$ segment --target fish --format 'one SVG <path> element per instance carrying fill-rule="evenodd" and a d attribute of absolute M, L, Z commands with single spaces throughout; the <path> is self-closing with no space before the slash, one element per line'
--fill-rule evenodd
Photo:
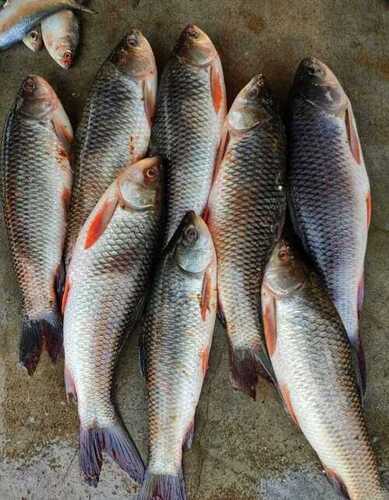
<path fill-rule="evenodd" d="M 291 418 L 300 429 L 318 456 L 330 481 L 339 493 L 352 500 L 387 499 L 389 494 L 383 489 L 374 452 L 369 438 L 353 363 L 351 346 L 342 321 L 326 289 L 306 257 L 300 252 L 292 238 L 284 236 L 276 245 L 266 269 L 262 289 L 263 318 L 266 343 L 276 378 L 277 386 L 285 407 Z"/>
<path fill-rule="evenodd" d="M 23 39 L 23 43 L 31 50 L 34 52 L 37 52 L 41 50 L 43 46 L 43 42 L 41 28 L 40 26 L 37 26 L 29 32 Z"/>
<path fill-rule="evenodd" d="M 144 158 L 148 149 L 152 122 L 156 105 L 157 79 L 157 70 L 154 55 L 149 43 L 139 30 L 131 30 L 123 39 L 100 69 L 90 91 L 76 135 L 74 170 L 75 176 L 66 246 L 66 265 L 70 262 L 73 248 L 80 230 L 101 196 L 127 162 L 132 163 Z"/>
<path fill-rule="evenodd" d="M 313 57 L 302 60 L 297 70 L 290 98 L 288 127 L 290 164 L 288 180 L 291 211 L 294 228 L 335 304 L 344 324 L 355 353 L 359 384 L 364 394 L 366 387 L 366 370 L 362 343 L 359 331 L 359 317 L 362 309 L 364 293 L 364 262 L 372 210 L 372 204 L 369 182 L 352 107 L 349 99 L 335 75 L 324 63 Z"/>
<path fill-rule="evenodd" d="M 125 167 L 103 195 L 83 227 L 76 244 L 72 261 L 67 275 L 62 304 L 64 319 L 65 379 L 67 396 L 77 400 L 80 425 L 80 464 L 83 477 L 90 485 L 97 486 L 102 465 L 102 450 L 106 451 L 130 477 L 139 482 L 143 479 L 144 467 L 141 457 L 123 426 L 111 398 L 114 371 L 119 351 L 127 332 L 131 332 L 142 309 L 145 291 L 151 278 L 161 227 L 161 214 L 163 190 L 161 163 L 158 158 L 148 158 Z"/>
<path fill-rule="evenodd" d="M 78 10 L 91 13 L 91 10 L 81 5 L 75 0 L 11 0 L 4 8 L 0 10 L 0 50 L 6 49 L 21 40 L 46 17 L 59 11 L 66 9 Z"/>
<path fill-rule="evenodd" d="M 47 81 L 37 75 L 30 75 L 23 81 L 5 125 L 3 140 L 1 164 L 3 210 L 11 255 L 22 298 L 23 319 L 19 353 L 20 363 L 32 376 L 36 368 L 43 348 L 47 350 L 51 359 L 55 362 L 62 352 L 62 321 L 57 298 L 57 290 L 63 275 L 62 256 L 63 252 L 67 217 L 72 181 L 72 172 L 69 159 L 73 135 L 72 126 L 57 95 Z"/>
<path fill-rule="evenodd" d="M 76 14 L 70 10 L 63 10 L 42 20 L 42 33 L 44 44 L 50 55 L 63 69 L 68 69 L 73 65 L 77 49 L 79 44 L 80 32 L 79 20 Z"/>
<path fill-rule="evenodd" d="M 175 233 L 163 252 L 155 277 L 143 320 L 143 327 L 141 347 L 141 360 L 147 383 L 149 420 L 149 462 L 139 499 L 161 498 L 165 500 L 186 499 L 182 469 L 182 450 L 190 448 L 194 434 L 194 418 L 208 364 L 208 360 L 216 317 L 217 301 L 216 276 L 216 256 L 212 238 L 204 220 L 191 210 L 184 216 Z"/>
<path fill-rule="evenodd" d="M 219 56 L 214 45 L 206 33 L 196 26 L 188 25 L 182 32 L 175 49 L 161 76 L 155 124 L 152 131 L 151 149 L 165 159 L 167 172 L 166 242 L 170 240 L 182 218 L 189 209 L 201 215 L 205 208 L 211 187 L 218 148 L 220 143 L 222 127 L 226 112 L 226 98 L 223 71 Z"/>
<path fill-rule="evenodd" d="M 261 284 L 266 263 L 276 242 L 280 236 L 284 221 L 286 208 L 286 190 L 285 186 L 286 164 L 286 145 L 285 128 L 275 101 L 262 74 L 253 77 L 237 96 L 233 103 L 225 121 L 222 143 L 223 159 L 218 165 L 207 208 L 207 220 L 216 248 L 218 267 L 218 295 L 220 316 L 227 329 L 230 355 L 230 377 L 233 387 L 242 391 L 255 399 L 257 390 L 258 375 L 267 372 L 268 359 L 264 347 L 261 319 Z"/>

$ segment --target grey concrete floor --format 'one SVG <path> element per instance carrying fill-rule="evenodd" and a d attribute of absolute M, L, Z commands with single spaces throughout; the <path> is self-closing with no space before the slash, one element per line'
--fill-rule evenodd
<path fill-rule="evenodd" d="M 353 103 L 372 184 L 374 208 L 367 260 L 367 292 L 362 324 L 367 356 L 369 383 L 367 406 L 368 424 L 383 472 L 389 468 L 389 263 L 389 2 L 385 0 L 302 0 L 298 1 L 282 0 L 90 0 L 98 15 L 83 17 L 81 50 L 75 67 L 68 72 L 61 70 L 44 51 L 36 56 L 20 45 L 0 54 L 0 120 L 2 124 L 23 77 L 32 72 L 47 78 L 56 89 L 76 127 L 87 91 L 100 65 L 129 26 L 139 27 L 149 38 L 162 67 L 180 31 L 187 22 L 195 22 L 209 33 L 221 53 L 230 100 L 255 72 L 263 71 L 283 104 L 298 61 L 311 53 L 329 64 L 341 80 Z M 264 382 L 257 402 L 231 390 L 229 383 L 227 346 L 223 330 L 219 327 L 216 332 L 209 371 L 198 410 L 196 439 L 193 448 L 184 458 L 188 495 L 191 500 L 318 499 L 336 498 L 321 471 L 320 464 L 300 433 L 285 414 L 271 387 Z M 76 409 L 65 402 L 62 362 L 53 367 L 44 356 L 34 377 L 30 379 L 16 368 L 20 318 L 19 298 L 10 261 L 4 229 L 0 222 L 0 446 L 0 499 L 125 499 L 136 490 L 120 470 L 107 459 L 98 489 L 90 489 L 81 483 L 78 469 Z M 145 389 L 137 364 L 136 339 L 132 338 L 122 353 L 117 379 L 117 401 L 124 420 L 145 458 L 147 451 L 147 435 Z"/>

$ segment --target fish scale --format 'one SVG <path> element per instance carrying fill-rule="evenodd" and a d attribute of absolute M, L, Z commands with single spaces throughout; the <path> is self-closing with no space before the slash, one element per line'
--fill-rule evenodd
<path fill-rule="evenodd" d="M 277 246 L 266 271 L 263 290 L 264 316 L 273 320 L 265 322 L 265 333 L 276 378 L 286 406 L 292 413 L 303 433 L 318 455 L 330 478 L 338 488 L 342 485 L 352 500 L 384 499 L 389 497 L 382 487 L 376 460 L 369 438 L 354 370 L 351 350 L 343 324 L 335 308 L 316 275 L 301 263 L 299 254 L 293 253 L 288 265 L 284 256 L 282 263 L 275 264 L 281 247 Z M 293 287 L 279 286 L 287 284 L 286 272 L 281 269 L 288 266 Z M 304 269 L 304 275 L 299 275 L 297 270 Z"/>
<path fill-rule="evenodd" d="M 167 175 L 166 242 L 170 239 L 185 213 L 190 209 L 201 215 L 206 205 L 212 182 L 215 161 L 221 133 L 222 122 L 225 113 L 223 108 L 219 113 L 215 109 L 212 93 L 212 85 L 209 66 L 199 67 L 187 63 L 174 54 L 164 69 L 158 94 L 158 102 L 156 120 L 152 132 L 151 144 L 154 151 L 167 160 Z M 220 60 L 215 52 L 215 62 Z"/>
<path fill-rule="evenodd" d="M 229 122 L 233 117 L 242 97 L 239 94 L 226 120 L 227 148 L 217 174 L 208 205 L 209 213 L 209 226 L 214 239 L 218 260 L 218 295 L 221 312 L 226 325 L 231 357 L 231 376 L 233 385 L 254 397 L 258 366 L 258 355 L 262 348 L 260 310 L 260 287 L 266 262 L 282 226 L 286 202 L 285 190 L 283 185 L 285 169 L 285 136 L 282 122 L 277 113 L 268 116 L 248 131 L 237 132 Z M 258 84 L 258 80 L 254 79 L 242 91 L 243 96 L 248 89 Z M 263 104 L 255 103 L 259 110 Z"/>

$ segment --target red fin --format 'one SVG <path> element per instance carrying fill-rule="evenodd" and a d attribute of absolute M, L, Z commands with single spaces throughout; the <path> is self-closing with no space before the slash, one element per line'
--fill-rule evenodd
<path fill-rule="evenodd" d="M 188 450 L 191 449 L 193 442 L 194 436 L 194 432 L 195 424 L 194 426 L 194 421 L 193 419 L 189 425 L 184 438 L 183 444 L 183 448 L 184 450 Z"/>
<path fill-rule="evenodd" d="M 154 118 L 156 109 L 156 90 L 154 84 L 154 79 L 147 79 L 143 81 L 143 95 L 145 111 L 147 117 L 149 121 L 150 126 L 152 126 L 154 122 Z"/>
<path fill-rule="evenodd" d="M 71 286 L 71 284 L 69 278 L 66 278 L 64 289 L 62 297 L 61 310 L 63 316 L 65 313 L 66 306 L 68 301 L 69 294 Z"/>
<path fill-rule="evenodd" d="M 62 200 L 65 212 L 67 212 L 69 208 L 71 199 L 71 190 L 68 188 L 64 188 L 63 192 L 62 193 Z"/>
<path fill-rule="evenodd" d="M 289 390 L 286 385 L 280 385 L 279 387 L 283 400 L 286 411 L 287 411 L 296 425 L 299 426 L 297 418 L 291 401 L 290 394 Z"/>
<path fill-rule="evenodd" d="M 225 130 L 222 135 L 218 148 L 217 155 L 216 154 L 215 164 L 214 175 L 213 180 L 215 181 L 217 177 L 222 162 L 227 150 L 230 139 L 230 135 L 228 131 L 229 130 Z"/>
<path fill-rule="evenodd" d="M 212 280 L 211 276 L 210 271 L 206 271 L 204 275 L 203 282 L 202 292 L 201 297 L 201 305 L 200 303 L 202 321 L 205 321 L 209 312 L 211 311 L 212 288 Z"/>
<path fill-rule="evenodd" d="M 64 370 L 65 388 L 67 398 L 68 402 L 72 399 L 73 401 L 77 402 L 77 395 L 74 380 L 69 370 L 65 366 Z"/>
<path fill-rule="evenodd" d="M 209 355 L 209 351 L 208 347 L 204 347 L 200 352 L 200 364 L 202 371 L 204 375 L 205 376 L 207 372 L 208 368 Z"/>
<path fill-rule="evenodd" d="M 269 294 L 265 293 L 262 294 L 262 298 L 263 324 L 266 343 L 267 350 L 270 357 L 272 357 L 276 349 L 277 343 L 276 316 L 276 306 L 274 298 Z"/>
<path fill-rule="evenodd" d="M 357 164 L 362 165 L 362 156 L 360 143 L 357 130 L 356 130 L 354 118 L 351 109 L 346 109 L 345 117 L 347 133 L 348 137 L 349 145 L 353 156 Z"/>
<path fill-rule="evenodd" d="M 117 205 L 117 201 L 108 200 L 104 202 L 104 203 L 95 215 L 92 221 L 90 222 L 88 227 L 84 245 L 84 249 L 88 249 L 93 246 L 104 232 L 108 225 L 113 215 Z"/>
<path fill-rule="evenodd" d="M 346 499 L 350 499 L 350 496 L 348 494 L 347 489 L 344 483 L 339 476 L 334 470 L 327 468 L 324 465 L 324 470 L 329 481 L 333 486 L 338 494 L 341 496 Z"/>
<path fill-rule="evenodd" d="M 371 222 L 372 214 L 372 202 L 371 193 L 369 192 L 366 197 L 367 216 L 367 227 L 369 228 Z"/>
<path fill-rule="evenodd" d="M 217 62 L 211 65 L 211 85 L 212 97 L 215 111 L 218 113 L 223 112 L 223 108 L 225 107 L 225 92 L 224 79 L 222 71 L 220 66 Z"/>

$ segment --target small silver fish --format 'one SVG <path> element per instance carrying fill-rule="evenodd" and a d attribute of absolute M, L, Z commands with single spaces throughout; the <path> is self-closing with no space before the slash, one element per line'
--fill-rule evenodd
<path fill-rule="evenodd" d="M 45 46 L 51 57 L 64 69 L 68 69 L 73 65 L 77 48 L 79 43 L 80 30 L 79 25 L 79 20 L 76 14 L 70 10 L 64 10 L 46 18 L 42 22 L 42 35 Z"/>

